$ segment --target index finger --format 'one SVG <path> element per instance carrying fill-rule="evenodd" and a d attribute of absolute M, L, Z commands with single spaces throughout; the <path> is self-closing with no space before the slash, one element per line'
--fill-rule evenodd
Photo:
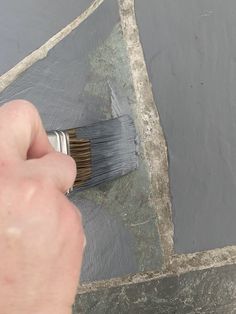
<path fill-rule="evenodd" d="M 28 158 L 39 158 L 53 151 L 53 149 L 49 141 L 46 133 L 44 129 L 39 115 L 37 110 L 30 102 L 23 100 L 14 100 L 0 107 L 0 159 L 13 160 L 20 159 L 25 160 Z"/>

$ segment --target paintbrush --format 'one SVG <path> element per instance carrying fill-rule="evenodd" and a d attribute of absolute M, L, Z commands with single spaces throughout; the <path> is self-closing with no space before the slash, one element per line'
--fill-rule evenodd
<path fill-rule="evenodd" d="M 124 115 L 120 117 L 95 123 L 90 125 L 66 130 L 58 130 L 47 132 L 49 140 L 55 150 L 69 155 L 75 160 L 77 167 L 77 176 L 73 187 L 82 190 L 109 181 L 124 175 L 137 168 L 138 163 L 137 148 L 137 137 L 134 123 L 129 115 Z"/>

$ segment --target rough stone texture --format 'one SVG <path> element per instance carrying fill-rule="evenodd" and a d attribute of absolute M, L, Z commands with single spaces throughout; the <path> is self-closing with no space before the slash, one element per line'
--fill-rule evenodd
<path fill-rule="evenodd" d="M 175 226 L 175 250 L 182 253 L 198 251 L 236 244 L 236 230 L 235 226 L 236 216 L 235 204 L 236 200 L 235 186 L 236 176 L 236 126 L 235 122 L 236 108 L 236 25 L 235 21 L 236 3 L 232 0 L 221 1 L 210 0 L 206 1 L 192 0 L 148 1 L 136 0 L 135 5 L 138 24 L 150 78 L 153 86 L 153 90 L 167 141 L 169 153 L 171 190 L 173 211 L 173 218 Z"/>
<path fill-rule="evenodd" d="M 121 23 L 124 36 L 127 46 L 134 88 L 137 101 L 137 105 L 133 107 L 134 112 L 136 116 L 136 121 L 139 131 L 143 150 L 143 154 L 147 164 L 148 173 L 150 180 L 150 202 L 155 209 L 158 218 L 157 223 L 159 231 L 161 246 L 163 253 L 163 268 L 167 267 L 170 262 L 171 257 L 173 253 L 173 226 L 171 216 L 171 209 L 169 187 L 168 165 L 167 156 L 167 149 L 156 106 L 154 101 L 152 92 L 143 55 L 142 47 L 140 43 L 138 30 L 135 17 L 134 4 L 134 0 L 119 0 L 120 6 Z"/>
<path fill-rule="evenodd" d="M 157 231 L 157 215 L 150 205 L 148 200 L 149 190 L 148 180 L 146 170 L 144 164 L 139 164 L 139 170 L 127 176 L 113 182 L 79 194 L 80 197 L 86 197 L 86 199 L 95 200 L 98 205 L 104 209 L 108 217 L 114 221 L 99 239 L 98 233 L 91 233 L 91 229 L 98 229 L 105 224 L 106 220 L 98 222 L 98 219 L 93 218 L 93 223 L 90 222 L 91 228 L 87 228 L 87 233 L 89 238 L 93 235 L 93 245 L 96 250 L 90 250 L 89 255 L 92 254 L 96 262 L 98 254 L 95 252 L 99 250 L 104 264 L 105 259 L 105 254 L 109 255 L 108 261 L 114 254 L 114 262 L 110 263 L 110 267 L 115 267 L 116 263 L 120 264 L 119 268 L 124 269 L 120 274 L 126 274 L 150 270 L 160 270 L 162 265 L 162 253 L 159 241 L 159 237 Z M 112 273 L 116 273 L 116 270 L 108 270 L 107 265 L 102 272 L 96 276 L 96 279 L 105 279 L 100 276 L 107 278 L 113 278 Z M 127 229 L 126 234 L 123 232 L 119 234 L 112 225 L 115 221 L 118 225 L 121 218 L 122 223 Z M 120 247 L 115 244 L 114 237 L 120 239 L 124 239 Z M 103 248 L 108 240 L 107 248 L 107 252 L 103 253 Z M 124 254 L 123 252 L 128 246 L 131 251 Z M 101 265 L 94 263 L 93 268 L 101 267 Z M 119 263 L 124 259 L 127 260 L 122 263 Z M 134 259 L 131 270 L 130 265 Z M 128 266 L 130 271 L 125 271 Z M 132 256 L 132 259 L 126 259 Z M 102 240 L 106 237 L 106 241 Z"/>
<path fill-rule="evenodd" d="M 84 11 L 92 2 L 92 0 L 69 0 L 65 1 L 61 0 L 43 0 L 39 1 L 35 0 L 23 0 L 19 1 L 9 0 L 7 1 L 1 1 L 0 20 L 0 75 L 8 70 L 23 58 L 41 45 L 61 29 Z"/>
<path fill-rule="evenodd" d="M 37 62 L 0 94 L 0 103 L 16 98 L 24 98 L 33 102 L 37 107 L 47 129 L 60 128 L 65 129 L 94 122 L 103 119 L 110 118 L 112 114 L 110 85 L 112 89 L 118 96 L 122 113 L 131 112 L 131 108 L 136 104 L 126 49 L 120 25 L 119 10 L 116 0 L 108 0 L 101 4 L 95 12 L 74 31 L 50 51 L 46 58 Z M 160 246 L 157 224 L 158 219 L 155 205 L 150 202 L 150 180 L 147 167 L 146 160 L 141 152 L 139 170 L 114 182 L 79 194 L 75 192 L 71 197 L 76 204 L 82 207 L 85 230 L 88 240 L 82 272 L 82 280 L 86 281 L 106 279 L 138 272 L 161 269 L 162 265 L 162 250 Z"/>
<path fill-rule="evenodd" d="M 236 264 L 236 246 L 230 246 L 223 248 L 198 252 L 186 254 L 176 254 L 172 256 L 171 262 L 169 266 L 169 271 L 176 273 L 181 273 L 189 271 L 197 270 L 215 267 L 220 267 L 226 265 Z"/>
<path fill-rule="evenodd" d="M 0 103 L 15 98 L 26 98 L 34 102 L 42 115 L 43 121 L 47 129 L 72 127 L 112 117 L 114 109 L 114 98 L 121 112 L 133 114 L 141 140 L 139 170 L 117 181 L 80 193 L 75 192 L 69 197 L 81 209 L 87 238 L 87 244 L 81 278 L 83 283 L 78 289 L 74 310 L 74 314 L 81 313 L 175 313 L 179 314 L 192 313 L 236 313 L 236 264 L 236 247 L 226 247 L 209 251 L 186 254 L 173 254 L 173 229 L 169 191 L 168 169 L 166 145 L 152 93 L 140 41 L 134 14 L 134 0 L 119 0 L 121 21 L 118 12 L 117 0 L 105 0 L 103 4 L 84 22 L 68 36 L 70 30 L 63 35 L 67 37 L 53 49 L 51 44 L 31 59 L 27 66 L 42 58 L 0 94 Z M 212 92 L 215 85 L 210 85 L 210 79 L 207 75 L 207 66 L 214 64 L 216 74 L 227 65 L 222 60 L 223 50 L 233 55 L 233 40 L 228 40 L 233 33 L 226 19 L 233 23 L 228 7 L 234 3 L 228 0 L 225 7 L 217 0 L 213 3 L 218 10 L 211 10 L 213 1 L 177 0 L 155 1 L 143 2 L 136 0 L 136 10 L 141 28 L 141 33 L 150 76 L 154 83 L 154 93 L 160 97 L 161 119 L 165 128 L 167 120 L 180 109 L 185 109 L 184 114 L 176 117 L 168 125 L 167 137 L 180 129 L 175 129 L 182 116 L 190 118 L 192 106 L 181 102 L 192 96 L 191 92 L 181 98 L 180 85 L 188 80 L 187 67 L 191 66 L 192 58 L 201 55 L 200 59 L 206 69 L 199 68 L 190 87 L 201 100 L 197 103 L 203 111 L 205 101 L 208 107 L 210 102 L 207 87 L 200 98 L 205 81 L 200 80 L 202 73 Z M 216 19 L 223 21 L 224 30 L 218 29 L 218 35 L 212 38 L 212 43 L 208 43 L 205 34 L 212 34 L 210 28 L 218 26 L 214 24 Z M 222 124 L 229 122 L 216 99 L 216 108 L 211 118 L 222 112 L 223 120 L 218 122 L 222 137 L 225 133 Z M 168 88 L 170 86 L 177 97 L 177 109 L 170 107 L 162 99 L 173 100 Z M 1 91 L 10 83 L 9 78 L 2 76 L 0 82 Z M 226 50 L 219 46 L 218 37 L 226 39 Z M 95 0 L 93 10 L 99 6 L 102 0 Z M 217 56 L 211 50 L 214 43 L 218 49 Z M 202 115 L 196 109 L 196 123 Z M 161 95 L 156 88 L 156 77 L 160 86 Z M 197 32 L 193 41 L 191 31 L 196 28 Z M 198 22 L 187 29 L 185 28 L 191 21 Z M 186 69 L 181 60 L 181 53 L 185 57 Z M 155 23 L 155 30 L 150 36 L 149 31 Z M 152 57 L 153 47 L 160 49 Z M 184 214 L 181 218 L 186 222 L 190 218 Z M 232 85 L 228 92 L 234 98 Z M 182 120 L 184 127 L 188 126 L 188 120 Z M 154 10 L 157 6 L 160 11 L 160 17 Z M 223 63 L 217 66 L 216 57 Z M 181 131 L 185 142 L 188 136 Z M 172 43 L 173 33 L 177 38 Z M 26 22 L 34 21 L 34 16 Z M 227 81 L 232 84 L 233 78 Z M 89 0 L 81 3 L 89 4 Z M 182 15 L 185 10 L 189 14 Z M 173 155 L 169 159 L 173 163 Z M 167 24 L 164 20 L 168 15 Z M 196 47 L 200 50 L 194 53 Z M 209 109 L 203 112 L 209 114 Z M 220 78 L 216 85 L 221 83 Z"/>
<path fill-rule="evenodd" d="M 171 276 L 157 280 L 106 289 L 102 289 L 77 296 L 74 309 L 74 314 L 82 313 L 97 314 L 111 314 L 128 314 L 145 313 L 152 314 L 156 313 L 161 314 L 218 314 L 234 314 L 236 311 L 236 265 L 231 265 L 213 269 L 186 273 L 179 276 Z"/>

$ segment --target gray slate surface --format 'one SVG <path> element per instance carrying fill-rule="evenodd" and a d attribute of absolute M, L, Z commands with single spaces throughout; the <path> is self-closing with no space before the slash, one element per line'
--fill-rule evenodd
<path fill-rule="evenodd" d="M 175 252 L 191 252 L 236 244 L 236 122 L 236 19 L 236 2 L 232 0 L 151 0 L 147 1 L 135 0 L 136 14 L 142 43 L 155 98 L 166 137 L 169 151 L 171 191 L 172 196 L 173 216 L 175 227 Z"/>
<path fill-rule="evenodd" d="M 49 0 L 23 0 L 19 1 L 11 0 L 6 1 L 1 1 L 0 18 L 0 75 L 12 67 L 28 54 L 40 46 L 61 29 L 82 13 L 92 2 L 92 0 Z"/>
<path fill-rule="evenodd" d="M 109 99 L 104 99 L 98 96 L 85 91 L 89 82 L 90 76 L 93 76 L 90 64 L 91 55 L 95 53 L 96 49 L 105 41 L 119 20 L 118 10 L 115 1 L 108 1 L 106 4 L 99 7 L 94 14 L 49 52 L 46 58 L 36 63 L 24 73 L 5 90 L 0 95 L 0 104 L 11 99 L 22 98 L 29 100 L 37 107 L 39 111 L 46 129 L 69 128 L 98 121 L 98 120 L 106 117 L 105 112 L 109 111 Z M 109 19 L 104 18 L 109 15 Z"/>
<path fill-rule="evenodd" d="M 119 287 L 98 289 L 98 291 L 77 295 L 74 311 L 74 314 L 134 314 L 228 314 L 232 314 L 236 313 L 236 266 L 232 265 L 214 269 L 191 272 L 178 276 L 173 276 L 147 282 L 137 284 L 125 285 Z"/>
<path fill-rule="evenodd" d="M 111 83 L 122 102 L 122 113 L 130 112 L 129 104 L 135 102 L 132 81 L 130 75 L 126 49 L 119 23 L 119 12 L 116 0 L 106 0 L 95 12 L 74 31 L 59 44 L 51 50 L 46 58 L 36 63 L 0 94 L 0 104 L 15 98 L 24 98 L 34 103 L 40 112 L 44 125 L 48 129 L 64 129 L 80 126 L 111 117 L 111 93 L 107 83 Z M 87 237 L 87 244 L 82 272 L 82 281 L 91 281 L 121 276 L 140 271 L 160 269 L 162 264 L 162 255 L 157 227 L 155 209 L 148 204 L 149 186 L 148 176 L 144 161 L 140 160 L 140 167 L 138 171 L 116 181 L 82 193 L 75 193 L 70 197 L 82 211 L 85 230 Z"/>

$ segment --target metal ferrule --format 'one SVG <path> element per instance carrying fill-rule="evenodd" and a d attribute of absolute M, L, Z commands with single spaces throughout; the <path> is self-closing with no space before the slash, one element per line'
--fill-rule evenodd
<path fill-rule="evenodd" d="M 69 155 L 70 155 L 69 137 L 67 133 L 67 132 L 57 130 L 53 131 L 47 132 L 47 134 L 49 141 L 53 147 L 57 152 L 63 153 Z M 66 192 L 68 193 L 72 191 L 73 189 L 73 187 L 72 187 Z"/>
<path fill-rule="evenodd" d="M 49 141 L 56 151 L 69 155 L 70 154 L 69 143 L 69 138 L 67 133 L 63 131 L 51 131 L 47 133 Z"/>

